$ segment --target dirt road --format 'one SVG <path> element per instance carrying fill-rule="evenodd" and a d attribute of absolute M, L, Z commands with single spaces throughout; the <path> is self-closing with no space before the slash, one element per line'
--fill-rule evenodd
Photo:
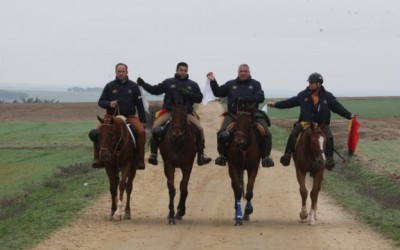
<path fill-rule="evenodd" d="M 220 249 L 359 249 L 395 249 L 387 240 L 360 223 L 338 206 L 322 191 L 320 195 L 317 225 L 313 226 L 299 222 L 300 196 L 293 166 L 283 167 L 279 164 L 280 152 L 272 152 L 276 165 L 273 169 L 260 169 L 255 185 L 253 203 L 255 209 L 250 221 L 242 226 L 233 226 L 233 193 L 230 186 L 230 181 L 226 167 L 221 167 L 211 164 L 202 167 L 194 166 L 189 186 L 189 194 L 187 202 L 187 212 L 183 220 L 173 226 L 167 225 L 168 193 L 161 163 L 157 166 L 147 165 L 145 171 L 140 171 L 135 178 L 132 207 L 133 220 L 107 222 L 110 203 L 109 195 L 105 194 L 96 205 L 86 210 L 79 219 L 56 233 L 34 249 Z M 206 106 L 201 106 L 199 111 L 206 134 L 206 153 L 214 158 L 217 156 L 215 134 L 219 125 L 217 115 L 223 111 L 218 103 L 210 103 Z"/>

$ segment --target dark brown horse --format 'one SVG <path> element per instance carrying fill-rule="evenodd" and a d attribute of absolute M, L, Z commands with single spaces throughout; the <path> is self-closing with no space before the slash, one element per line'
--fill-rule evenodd
<path fill-rule="evenodd" d="M 302 206 L 300 214 L 300 218 L 302 222 L 305 222 L 308 216 L 306 202 L 308 194 L 305 181 L 306 175 L 308 172 L 313 179 L 312 189 L 310 193 L 311 201 L 311 208 L 309 214 L 310 215 L 309 222 L 310 225 L 314 225 L 317 218 L 317 213 L 316 215 L 318 195 L 321 187 L 326 160 L 325 152 L 326 138 L 322 129 L 313 123 L 302 123 L 303 130 L 293 155 L 294 163 L 295 163 L 297 179 L 300 186 L 300 193 L 302 200 Z"/>
<path fill-rule="evenodd" d="M 186 106 L 183 104 L 177 104 L 172 108 L 171 117 L 165 136 L 160 145 L 160 151 L 164 164 L 164 173 L 167 179 L 167 185 L 169 193 L 169 209 L 168 220 L 170 225 L 176 224 L 174 219 L 181 220 L 185 213 L 186 207 L 185 205 L 188 194 L 188 185 L 196 153 L 194 130 L 190 124 L 188 124 Z M 175 172 L 175 168 L 180 168 L 182 172 L 182 179 L 180 183 L 180 197 L 176 214 L 174 208 L 174 199 L 176 192 L 174 184 Z"/>
<path fill-rule="evenodd" d="M 126 201 L 124 219 L 131 219 L 130 208 L 130 198 L 132 190 L 132 183 L 136 173 L 136 150 L 131 133 L 126 123 L 125 117 L 121 116 L 113 116 L 102 119 L 98 116 L 98 120 L 102 123 L 99 128 L 100 160 L 105 162 L 105 169 L 109 179 L 111 199 L 112 203 L 111 208 L 111 213 L 109 219 L 121 220 L 123 212 L 123 197 L 126 190 Z M 117 196 L 118 192 L 118 186 L 119 188 L 119 196 Z"/>
<path fill-rule="evenodd" d="M 237 119 L 233 127 L 233 140 L 229 146 L 228 155 L 229 174 L 231 179 L 231 185 L 234 192 L 234 197 L 235 201 L 234 205 L 235 211 L 235 225 L 242 225 L 243 220 L 249 221 L 249 216 L 253 211 L 253 207 L 251 203 L 253 196 L 253 191 L 255 180 L 257 175 L 260 162 L 260 150 L 256 134 L 256 130 L 254 126 L 252 114 L 255 108 L 255 105 L 247 106 L 249 105 L 243 105 L 241 109 L 237 113 Z M 241 199 L 244 194 L 247 202 L 245 208 L 243 217 L 241 205 Z M 243 178 L 245 169 L 247 172 L 248 180 L 247 182 L 246 195 L 244 189 L 244 180 Z"/>

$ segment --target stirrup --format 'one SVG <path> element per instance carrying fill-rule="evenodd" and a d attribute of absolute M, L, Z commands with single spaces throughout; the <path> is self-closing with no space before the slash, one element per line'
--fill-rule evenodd
<path fill-rule="evenodd" d="M 223 155 L 221 155 L 217 157 L 215 161 L 215 164 L 218 165 L 222 166 L 226 166 L 227 158 Z"/>
<path fill-rule="evenodd" d="M 158 165 L 157 154 L 153 154 L 153 152 L 148 159 L 148 163 L 154 165 Z"/>
<path fill-rule="evenodd" d="M 272 159 L 268 157 L 265 157 L 263 158 L 261 164 L 262 162 L 262 167 L 273 167 L 274 165 L 274 163 Z"/>
<path fill-rule="evenodd" d="M 289 154 L 285 153 L 280 159 L 281 164 L 284 166 L 289 166 L 291 158 L 291 154 Z"/>

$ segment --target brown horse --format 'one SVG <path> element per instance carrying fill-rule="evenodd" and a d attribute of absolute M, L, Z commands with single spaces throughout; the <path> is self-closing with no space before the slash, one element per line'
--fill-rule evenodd
<path fill-rule="evenodd" d="M 260 162 L 260 150 L 256 134 L 256 130 L 254 126 L 252 114 L 255 108 L 255 105 L 248 106 L 244 104 L 241 109 L 244 111 L 237 111 L 237 119 L 233 127 L 233 140 L 230 144 L 228 151 L 228 163 L 229 173 L 231 180 L 231 185 L 234 192 L 235 204 L 234 202 L 235 214 L 235 225 L 243 225 L 243 220 L 247 221 L 249 220 L 249 216 L 253 211 L 253 207 L 251 203 L 253 196 L 253 191 L 255 180 L 257 175 Z M 241 199 L 244 194 L 244 183 L 243 176 L 246 169 L 248 178 L 245 197 L 247 202 L 245 208 L 243 217 L 241 205 Z"/>
<path fill-rule="evenodd" d="M 188 194 L 188 185 L 196 153 L 195 139 L 193 127 L 188 123 L 186 107 L 184 104 L 177 104 L 172 108 L 171 117 L 165 136 L 160 145 L 160 151 L 164 164 L 164 173 L 167 179 L 167 185 L 169 192 L 169 209 L 168 220 L 170 225 L 176 224 L 174 219 L 181 220 L 185 213 L 186 207 L 185 205 Z M 180 197 L 176 214 L 174 210 L 174 199 L 176 192 L 174 184 L 175 172 L 175 168 L 180 168 L 182 172 L 182 178 L 180 184 Z"/>
<path fill-rule="evenodd" d="M 132 190 L 132 183 L 136 173 L 136 150 L 132 136 L 126 123 L 126 118 L 122 116 L 113 116 L 102 119 L 98 116 L 98 120 L 102 123 L 99 128 L 100 160 L 105 162 L 105 169 L 109 179 L 111 199 L 112 203 L 111 208 L 111 212 L 109 220 L 121 220 L 122 215 L 124 193 L 126 190 L 126 198 L 125 213 L 123 218 L 127 220 L 131 219 L 130 208 L 130 198 Z M 119 186 L 119 198 L 117 196 Z M 119 175 L 121 172 L 121 178 Z"/>
<path fill-rule="evenodd" d="M 296 170 L 297 179 L 300 186 L 300 194 L 302 198 L 302 206 L 300 214 L 300 218 L 302 222 L 305 222 L 308 216 L 306 203 L 308 192 L 305 182 L 306 175 L 308 172 L 313 179 L 312 189 L 310 193 L 311 201 L 311 208 L 309 214 L 310 215 L 309 222 L 310 225 L 314 225 L 317 218 L 317 213 L 316 215 L 318 195 L 321 187 L 326 159 L 325 153 L 326 139 L 322 128 L 312 123 L 304 123 L 302 133 L 296 147 L 293 157 Z"/>

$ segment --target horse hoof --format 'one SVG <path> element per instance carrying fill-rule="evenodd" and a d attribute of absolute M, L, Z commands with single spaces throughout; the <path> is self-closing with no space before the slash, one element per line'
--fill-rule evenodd
<path fill-rule="evenodd" d="M 243 218 L 244 221 L 249 221 L 250 219 L 249 214 L 245 214 Z"/>
<path fill-rule="evenodd" d="M 299 215 L 301 220 L 306 220 L 308 218 L 308 214 L 306 212 L 305 214 L 301 213 Z"/>
<path fill-rule="evenodd" d="M 183 217 L 182 216 L 177 214 L 176 216 L 175 214 L 175 219 L 178 220 L 182 220 Z"/>
<path fill-rule="evenodd" d="M 131 220 L 131 214 L 130 213 L 126 213 L 123 218 L 125 220 Z"/>
<path fill-rule="evenodd" d="M 236 219 L 235 224 L 235 226 L 239 226 L 243 225 L 243 220 L 241 219 Z"/>
<path fill-rule="evenodd" d="M 175 219 L 169 219 L 169 223 L 167 224 L 171 225 L 175 225 L 176 223 L 175 224 Z"/>

